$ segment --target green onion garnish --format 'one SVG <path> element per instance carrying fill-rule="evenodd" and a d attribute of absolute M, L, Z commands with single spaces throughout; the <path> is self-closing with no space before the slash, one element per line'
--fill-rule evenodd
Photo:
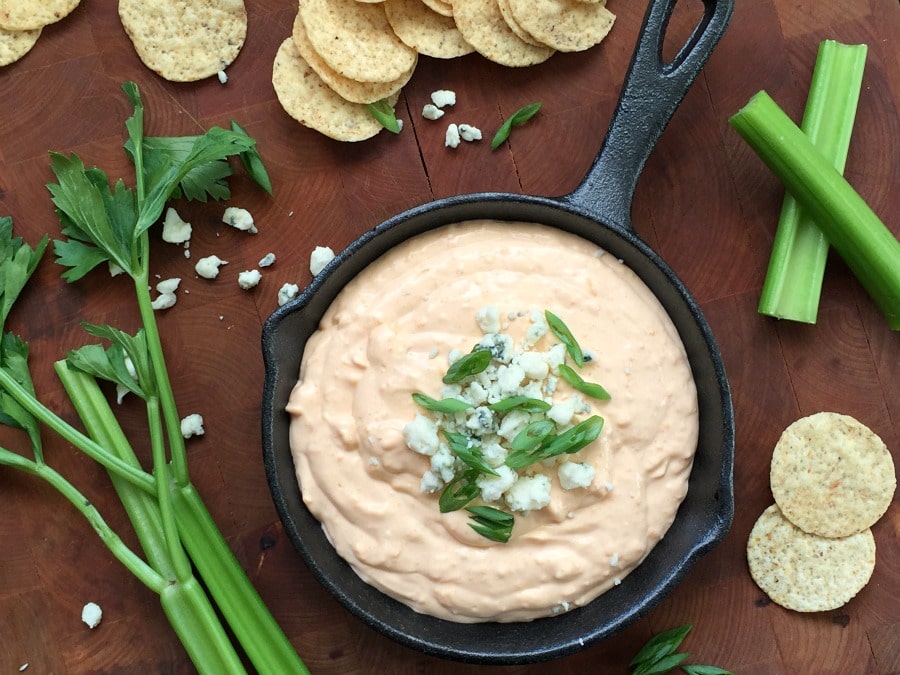
<path fill-rule="evenodd" d="M 584 357 L 582 349 L 568 327 L 559 317 L 548 310 L 545 310 L 545 316 L 548 326 L 553 333 L 566 347 L 568 353 L 575 363 L 581 368 L 584 363 Z"/>
<path fill-rule="evenodd" d="M 490 148 L 493 150 L 497 149 L 509 137 L 512 127 L 523 124 L 532 118 L 538 111 L 542 105 L 539 101 L 524 106 L 519 109 L 502 124 L 493 137 Z"/>
<path fill-rule="evenodd" d="M 514 410 L 520 410 L 529 413 L 535 413 L 546 412 L 551 408 L 551 404 L 539 399 L 532 398 L 524 396 L 512 396 L 492 404 L 488 406 L 492 411 L 504 413 Z"/>
<path fill-rule="evenodd" d="M 516 469 L 522 468 L 536 462 L 543 461 L 562 454 L 572 454 L 580 450 L 592 442 L 598 437 L 604 422 L 603 418 L 595 415 L 586 419 L 559 435 L 546 437 L 543 443 L 531 450 L 513 451 L 506 457 L 505 464 L 511 468 Z"/>
<path fill-rule="evenodd" d="M 612 396 L 600 385 L 595 383 L 587 382 L 572 368 L 565 364 L 560 364 L 558 368 L 560 376 L 576 390 L 593 398 L 601 400 L 610 400 Z"/>
<path fill-rule="evenodd" d="M 471 404 L 456 398 L 446 398 L 438 400 L 421 393 L 413 393 L 412 397 L 415 403 L 428 410 L 435 412 L 447 414 L 452 414 L 464 411 L 473 407 Z"/>
<path fill-rule="evenodd" d="M 495 508 L 486 506 L 474 506 L 465 508 L 472 515 L 470 525 L 475 532 L 489 539 L 505 544 L 510 538 L 514 522 L 514 515 Z"/>
<path fill-rule="evenodd" d="M 439 498 L 439 509 L 441 513 L 446 513 L 459 510 L 478 496 L 480 489 L 475 482 L 479 474 L 477 469 L 469 469 L 457 475 L 446 485 Z"/>
<path fill-rule="evenodd" d="M 486 349 L 477 349 L 462 357 L 452 364 L 442 379 L 445 384 L 457 383 L 468 377 L 482 372 L 487 369 L 491 361 L 492 355 L 490 350 Z"/>
<path fill-rule="evenodd" d="M 445 430 L 441 432 L 447 441 L 450 448 L 458 458 L 471 468 L 483 473 L 496 476 L 497 472 L 484 460 L 482 450 L 477 446 L 471 444 L 471 439 L 463 434 L 451 432 Z"/>
<path fill-rule="evenodd" d="M 382 99 L 378 101 L 367 105 L 369 112 L 384 128 L 393 133 L 398 134 L 401 129 L 400 124 L 396 118 L 394 109 L 387 100 Z"/>

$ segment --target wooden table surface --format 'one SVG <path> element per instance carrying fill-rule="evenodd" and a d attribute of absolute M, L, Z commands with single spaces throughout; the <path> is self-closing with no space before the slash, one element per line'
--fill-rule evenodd
<path fill-rule="evenodd" d="M 144 97 L 149 135 L 191 133 L 235 119 L 257 140 L 274 182 L 273 199 L 238 177 L 230 204 L 248 209 L 257 219 L 259 234 L 241 233 L 220 223 L 225 204 L 175 204 L 194 227 L 190 261 L 173 245 L 154 243 L 152 273 L 183 278 L 177 305 L 158 315 L 180 411 L 202 413 L 207 433 L 188 442 L 193 479 L 253 581 L 313 673 L 478 673 L 489 669 L 444 661 L 402 647 L 360 623 L 319 586 L 284 535 L 271 501 L 261 461 L 260 400 L 263 373 L 259 333 L 283 283 L 309 283 L 309 254 L 317 244 L 339 249 L 395 212 L 454 193 L 493 190 L 556 196 L 575 188 L 601 145 L 646 4 L 609 0 L 618 21 L 605 43 L 585 53 L 555 55 L 541 66 L 509 70 L 474 55 L 446 62 L 422 58 L 399 103 L 406 129 L 357 144 L 341 144 L 300 126 L 281 110 L 271 86 L 271 67 L 277 45 L 289 34 L 297 3 L 287 0 L 248 0 L 248 39 L 224 86 L 214 78 L 195 84 L 166 83 L 142 65 L 121 28 L 113 1 L 86 0 L 68 18 L 48 28 L 24 60 L 0 70 L 0 215 L 12 215 L 17 232 L 32 243 L 59 230 L 44 184 L 52 180 L 46 151 L 75 151 L 113 176 L 132 176 L 121 148 L 130 107 L 119 86 L 128 79 L 138 83 Z M 754 519 L 772 502 L 767 473 L 773 445 L 784 427 L 800 416 L 827 409 L 854 415 L 877 432 L 900 461 L 900 342 L 838 257 L 830 259 L 818 325 L 779 323 L 755 312 L 782 196 L 780 185 L 726 122 L 758 89 L 765 89 L 797 120 L 802 110 L 819 41 L 826 38 L 869 45 L 867 68 L 846 176 L 894 232 L 900 235 L 900 5 L 894 0 L 739 0 L 729 30 L 671 122 L 640 179 L 633 209 L 636 229 L 668 261 L 699 300 L 721 347 L 733 391 L 737 432 L 734 523 L 729 534 L 648 617 L 601 644 L 551 663 L 492 669 L 504 673 L 625 673 L 631 656 L 652 633 L 690 621 L 695 628 L 683 646 L 696 662 L 713 663 L 740 673 L 900 673 L 900 510 L 897 499 L 874 529 L 879 554 L 871 583 L 843 609 L 815 614 L 795 614 L 769 602 L 746 572 L 745 544 Z M 67 501 L 31 477 L 4 469 L 0 477 L 0 673 L 89 673 L 191 673 L 192 667 L 153 596 L 119 565 Z M 81 320 L 137 328 L 129 283 L 111 283 L 103 271 L 68 286 L 47 254 L 9 327 L 30 341 L 35 383 L 44 401 L 67 418 L 75 420 L 50 365 L 88 340 L 79 326 Z M 492 153 L 486 141 L 449 150 L 443 146 L 443 124 L 422 119 L 420 109 L 435 89 L 454 89 L 459 97 L 452 117 L 491 131 L 521 104 L 542 100 L 544 108 L 531 124 L 515 131 L 511 145 Z M 77 483 L 130 543 L 126 521 L 101 469 L 47 432 L 45 453 L 48 461 Z M 241 291 L 234 279 L 271 250 L 278 258 L 253 292 Z M 669 35 L 676 46 L 700 11 L 699 0 L 680 2 Z M 212 253 L 230 262 L 215 282 L 196 277 L 192 262 Z M 102 605 L 105 618 L 92 632 L 80 621 L 81 607 L 90 600 Z M 127 398 L 120 409 L 127 428 L 140 431 L 140 409 Z M 21 436 L 3 430 L 2 445 L 25 452 Z"/>

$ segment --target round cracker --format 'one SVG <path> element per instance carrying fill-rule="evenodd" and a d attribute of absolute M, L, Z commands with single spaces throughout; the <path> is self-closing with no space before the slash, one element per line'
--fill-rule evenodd
<path fill-rule="evenodd" d="M 574 0 L 509 0 L 509 7 L 518 26 L 539 42 L 563 52 L 584 51 L 602 41 L 612 28 L 616 16 L 605 7 L 605 2 L 591 3 Z"/>
<path fill-rule="evenodd" d="M 309 40 L 315 50 L 332 69 L 348 79 L 364 82 L 389 82 L 397 80 L 414 67 L 418 55 L 416 51 L 405 44 L 397 37 L 389 23 L 382 3 L 372 4 L 361 3 L 356 0 L 301 0 L 299 14 L 305 26 Z"/>
<path fill-rule="evenodd" d="M 774 449 L 770 472 L 770 483 L 775 500 L 786 517 L 804 531 L 828 537 L 843 537 L 869 528 L 884 514 L 891 502 L 896 486 L 895 470 L 892 458 L 883 441 L 870 429 L 852 417 L 832 412 L 822 412 L 797 420 L 785 429 Z"/>
<path fill-rule="evenodd" d="M 826 538 L 804 532 L 784 517 L 777 505 L 773 504 L 762 513 L 752 529 L 747 544 L 747 557 L 750 574 L 754 581 L 772 601 L 788 609 L 803 612 L 829 611 L 842 606 L 855 596 L 868 583 L 874 569 L 876 553 L 875 542 L 870 529 L 842 538 Z"/>
<path fill-rule="evenodd" d="M 5 66 L 15 62 L 29 52 L 36 43 L 42 31 L 41 28 L 24 31 L 11 31 L 0 28 L 0 66 Z"/>
<path fill-rule="evenodd" d="M 0 0 L 0 28 L 10 31 L 17 31 L 34 30 L 56 22 L 64 18 L 74 10 L 79 4 L 79 0 Z"/>
<path fill-rule="evenodd" d="M 463 56 L 473 52 L 474 48 L 463 38 L 453 18 L 444 16 L 433 11 L 421 0 L 386 0 L 384 7 L 390 25 L 399 38 L 406 44 L 421 54 L 436 58 L 448 59 Z"/>
<path fill-rule="evenodd" d="M 547 60 L 555 51 L 550 47 L 530 44 L 522 40 L 512 31 L 503 18 L 496 0 L 453 0 L 453 16 L 464 39 L 472 45 L 476 51 L 486 58 L 498 64 L 510 67 L 523 67 L 537 64 Z"/>
<path fill-rule="evenodd" d="M 298 15 L 293 23 L 292 38 L 298 53 L 326 84 L 343 98 L 354 103 L 373 103 L 397 93 L 410 79 L 414 70 L 414 66 L 398 80 L 384 83 L 360 82 L 346 78 L 335 71 L 320 57 L 311 44 L 306 33 L 305 26 Z"/>
<path fill-rule="evenodd" d="M 423 0 L 424 4 L 440 15 L 451 17 L 453 16 L 453 8 L 450 2 L 443 0 Z"/>
<path fill-rule="evenodd" d="M 512 31 L 522 40 L 530 44 L 541 46 L 543 44 L 536 40 L 520 27 L 513 16 L 509 4 L 509 0 L 497 0 L 499 9 L 504 20 Z"/>
<path fill-rule="evenodd" d="M 280 46 L 274 60 L 272 82 L 279 102 L 288 114 L 302 124 L 336 140 L 343 141 L 362 141 L 375 135 L 383 128 L 370 114 L 366 105 L 348 101 L 340 96 L 326 84 L 322 80 L 300 55 L 292 38 L 287 38 Z M 395 93 L 389 100 L 393 105 L 398 97 Z"/>
<path fill-rule="evenodd" d="M 142 62 L 166 80 L 177 82 L 195 81 L 212 76 L 223 70 L 236 59 L 244 43 L 247 31 L 247 14 L 243 0 L 141 0 L 119 0 L 118 9 L 122 24 Z"/>

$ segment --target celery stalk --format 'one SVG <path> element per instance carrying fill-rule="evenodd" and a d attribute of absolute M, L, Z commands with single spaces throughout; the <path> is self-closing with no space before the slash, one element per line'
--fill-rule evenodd
<path fill-rule="evenodd" d="M 883 314 L 892 330 L 900 330 L 900 243 L 863 199 L 771 98 L 765 91 L 760 91 L 751 98 L 745 106 L 731 117 L 729 122 L 775 174 L 817 224 L 834 249 L 839 253 Z"/>
<path fill-rule="evenodd" d="M 791 193 L 787 192 L 784 198 L 758 310 L 760 314 L 807 323 L 815 323 L 829 248 L 828 241 L 806 210 L 801 207 Z M 823 156 L 842 174 L 845 165 L 860 92 L 867 50 L 867 45 L 847 45 L 831 40 L 825 40 L 820 45 L 801 126 L 802 130 Z"/>

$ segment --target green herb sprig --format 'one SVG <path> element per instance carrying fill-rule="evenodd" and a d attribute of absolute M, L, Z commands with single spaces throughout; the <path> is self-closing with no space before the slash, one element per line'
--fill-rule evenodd
<path fill-rule="evenodd" d="M 520 108 L 502 124 L 495 134 L 490 144 L 491 150 L 495 150 L 507 140 L 513 127 L 524 124 L 537 114 L 542 105 L 539 101 L 526 105 Z"/>
<path fill-rule="evenodd" d="M 662 632 L 654 636 L 642 647 L 628 665 L 632 669 L 632 675 L 658 675 L 670 672 L 678 667 L 688 675 L 734 675 L 730 671 L 714 666 L 683 663 L 689 658 L 689 654 L 676 652 L 692 628 L 692 624 L 686 624 Z"/>
<path fill-rule="evenodd" d="M 384 128 L 392 133 L 397 134 L 401 131 L 401 126 L 396 116 L 394 108 L 385 98 L 373 103 L 367 104 L 367 108 L 372 117 Z"/>

